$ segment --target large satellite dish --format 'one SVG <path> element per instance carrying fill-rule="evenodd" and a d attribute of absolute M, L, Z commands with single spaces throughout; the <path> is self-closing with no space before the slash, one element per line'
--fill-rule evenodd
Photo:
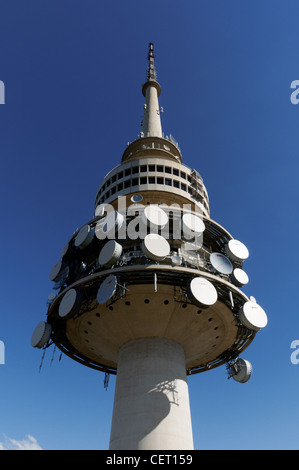
<path fill-rule="evenodd" d="M 185 213 L 182 217 L 182 224 L 183 234 L 192 237 L 197 236 L 202 233 L 203 233 L 205 229 L 205 225 L 201 218 L 193 214 L 189 213 Z"/>
<path fill-rule="evenodd" d="M 231 274 L 230 277 L 231 281 L 238 287 L 241 287 L 245 285 L 249 282 L 249 279 L 247 273 L 243 270 L 239 268 L 235 268 Z"/>
<path fill-rule="evenodd" d="M 74 289 L 69 289 L 63 297 L 60 303 L 58 312 L 60 317 L 66 319 L 66 318 L 70 318 L 73 316 L 79 311 L 82 300 L 82 294 Z"/>
<path fill-rule="evenodd" d="M 120 257 L 122 252 L 122 246 L 114 240 L 109 240 L 103 247 L 100 253 L 99 258 L 99 264 L 102 266 L 109 267 L 113 266 Z"/>
<path fill-rule="evenodd" d="M 141 248 L 145 255 L 150 259 L 157 261 L 163 260 L 167 256 L 169 255 L 170 251 L 170 246 L 167 240 L 163 237 L 157 234 L 147 234 L 144 239 Z"/>
<path fill-rule="evenodd" d="M 157 229 L 165 227 L 165 226 L 168 222 L 168 216 L 166 212 L 162 209 L 159 207 L 155 205 L 148 205 L 144 210 L 142 214 L 142 219 L 145 224 L 150 224 L 150 225 L 153 229 Z"/>
<path fill-rule="evenodd" d="M 102 304 L 108 301 L 115 293 L 117 286 L 117 277 L 114 275 L 109 275 L 101 284 L 97 294 L 97 303 Z"/>
<path fill-rule="evenodd" d="M 50 272 L 49 279 L 52 281 L 58 282 L 59 281 L 64 280 L 68 277 L 69 273 L 69 266 L 65 264 L 64 264 L 62 260 L 57 261 Z"/>
<path fill-rule="evenodd" d="M 188 284 L 187 289 L 187 294 L 191 302 L 201 308 L 207 308 L 214 304 L 217 300 L 218 296 L 217 290 L 211 282 L 205 278 L 201 277 L 196 277 Z"/>
<path fill-rule="evenodd" d="M 248 301 L 243 304 L 243 305 L 239 310 L 239 316 L 241 323 L 249 329 L 257 331 L 266 326 L 268 322 L 267 316 L 263 309 L 256 302 Z"/>
<path fill-rule="evenodd" d="M 37 348 L 41 348 L 49 341 L 52 331 L 52 327 L 49 323 L 42 321 L 38 323 L 38 324 L 34 330 L 31 339 L 31 346 Z"/>
<path fill-rule="evenodd" d="M 94 237 L 94 229 L 92 228 L 87 224 L 81 228 L 78 233 L 75 239 L 75 246 L 81 248 L 79 249 L 83 249 L 87 247 L 92 241 Z"/>
<path fill-rule="evenodd" d="M 230 240 L 226 246 L 226 251 L 231 260 L 235 261 L 242 262 L 248 258 L 249 256 L 249 252 L 246 246 L 241 242 L 237 240 L 233 239 L 231 240 Z"/>
<path fill-rule="evenodd" d="M 228 258 L 221 253 L 217 253 L 215 252 L 210 255 L 210 261 L 215 270 L 223 274 L 229 274 L 233 271 L 233 267 L 232 264 Z"/>
<path fill-rule="evenodd" d="M 250 362 L 246 360 L 239 358 L 234 362 L 234 363 L 231 370 L 232 376 L 234 380 L 240 383 L 245 383 L 251 378 L 252 374 L 252 366 Z"/>

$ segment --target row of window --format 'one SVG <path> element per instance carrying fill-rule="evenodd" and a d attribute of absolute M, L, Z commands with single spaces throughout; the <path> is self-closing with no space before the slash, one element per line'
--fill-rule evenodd
<path fill-rule="evenodd" d="M 101 189 L 103 191 L 109 187 L 110 185 L 123 178 L 132 175 L 140 173 L 155 172 L 159 172 L 173 175 L 178 176 L 191 182 L 191 177 L 184 172 L 174 168 L 162 165 L 149 164 L 149 165 L 134 166 L 121 171 L 114 175 L 109 179 L 106 182 Z"/>
<path fill-rule="evenodd" d="M 105 192 L 105 193 L 99 201 L 102 202 L 115 193 L 134 186 L 144 185 L 151 184 L 160 184 L 174 187 L 189 192 L 189 194 L 192 194 L 192 189 L 185 184 L 180 182 L 177 180 L 173 180 L 169 178 L 150 176 L 147 177 L 133 178 L 117 184 L 113 186 L 110 190 Z"/>

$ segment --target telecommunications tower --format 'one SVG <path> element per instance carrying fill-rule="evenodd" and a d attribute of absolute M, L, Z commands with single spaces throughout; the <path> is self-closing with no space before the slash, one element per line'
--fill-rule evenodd
<path fill-rule="evenodd" d="M 100 185 L 96 195 L 94 217 L 72 236 L 62 250 L 60 258 L 50 271 L 50 280 L 54 282 L 55 293 L 49 295 L 47 319 L 38 323 L 30 341 L 33 347 L 45 349 L 54 344 L 65 354 L 81 364 L 108 374 L 116 374 L 116 384 L 110 441 L 110 450 L 158 450 L 193 449 L 193 441 L 187 381 L 187 376 L 203 372 L 225 364 L 229 375 L 238 382 L 247 382 L 252 373 L 251 364 L 238 356 L 250 345 L 258 331 L 267 325 L 267 315 L 252 297 L 247 297 L 241 289 L 249 280 L 242 263 L 250 256 L 246 246 L 210 217 L 208 194 L 199 173 L 183 164 L 178 142 L 171 136 L 164 136 L 161 125 L 161 109 L 158 98 L 162 89 L 156 78 L 153 44 L 149 44 L 147 81 L 141 87 L 145 98 L 142 129 L 137 139 L 128 144 L 122 156 L 121 163 L 107 174 Z"/>

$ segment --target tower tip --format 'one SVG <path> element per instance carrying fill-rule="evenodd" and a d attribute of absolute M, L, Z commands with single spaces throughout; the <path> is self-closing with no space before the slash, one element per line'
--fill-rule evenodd
<path fill-rule="evenodd" d="M 156 81 L 156 72 L 154 64 L 154 46 L 152 42 L 150 42 L 149 45 L 149 50 L 148 55 L 149 65 L 147 73 L 147 81 L 152 80 Z"/>

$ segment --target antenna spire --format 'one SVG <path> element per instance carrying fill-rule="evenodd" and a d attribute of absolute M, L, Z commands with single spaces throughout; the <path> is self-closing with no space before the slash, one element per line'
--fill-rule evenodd
<path fill-rule="evenodd" d="M 152 80 L 156 81 L 156 72 L 154 64 L 154 57 L 155 59 L 154 52 L 153 44 L 151 41 L 149 44 L 149 51 L 148 55 L 149 65 L 147 73 L 147 80 Z"/>

